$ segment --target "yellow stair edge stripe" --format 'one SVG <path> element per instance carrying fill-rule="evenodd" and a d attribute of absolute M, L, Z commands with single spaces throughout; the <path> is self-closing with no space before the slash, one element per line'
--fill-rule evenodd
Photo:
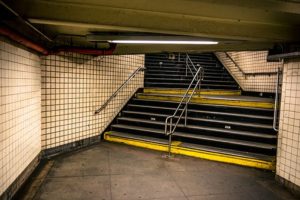
<path fill-rule="evenodd" d="M 168 89 L 150 88 L 145 88 L 143 89 L 144 93 L 151 93 L 168 94 L 183 94 L 187 91 L 186 90 L 180 89 Z M 201 89 L 200 94 L 205 95 L 241 95 L 241 90 L 234 91 L 220 90 L 209 90 Z M 192 90 L 190 90 L 189 94 L 190 94 Z M 197 90 L 194 92 L 197 93 Z"/>
<path fill-rule="evenodd" d="M 208 160 L 221 162 L 226 163 L 239 165 L 249 167 L 275 171 L 275 163 L 261 160 L 242 157 L 223 154 L 191 149 L 178 146 L 181 143 L 175 140 L 172 144 L 171 152 L 174 154 L 178 154 L 188 156 L 204 159 Z M 129 139 L 110 135 L 110 132 L 106 132 L 104 135 L 104 140 L 112 142 L 127 144 L 128 145 L 138 147 L 149 149 L 166 152 L 168 151 L 168 146 L 166 145 L 138 140 L 133 139 Z"/>
<path fill-rule="evenodd" d="M 196 97 L 192 97 L 191 101 L 192 103 L 211 104 L 219 105 L 238 106 L 247 107 L 260 108 L 274 109 L 274 104 L 269 102 L 264 102 L 248 101 L 234 100 L 214 99 L 200 97 L 194 96 Z M 173 101 L 177 102 L 181 101 L 181 97 L 167 97 L 161 96 L 149 95 L 137 94 L 137 98 L 141 99 L 154 100 L 158 100 Z"/>

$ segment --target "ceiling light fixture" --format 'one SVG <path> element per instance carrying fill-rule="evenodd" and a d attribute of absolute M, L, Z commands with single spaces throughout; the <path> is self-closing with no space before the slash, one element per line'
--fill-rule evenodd
<path fill-rule="evenodd" d="M 167 40 L 109 40 L 108 42 L 112 43 L 125 44 L 178 44 L 195 45 L 215 45 L 219 43 L 215 41 L 180 41 L 173 40 L 175 41 Z"/>

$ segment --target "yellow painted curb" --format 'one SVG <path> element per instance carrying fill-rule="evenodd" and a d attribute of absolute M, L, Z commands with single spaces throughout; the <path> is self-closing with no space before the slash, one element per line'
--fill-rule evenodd
<path fill-rule="evenodd" d="M 180 147 L 180 142 L 175 140 L 172 144 L 171 152 L 175 154 L 178 154 L 188 156 L 220 162 L 233 164 L 250 167 L 268 170 L 275 170 L 275 163 L 261 160 L 242 157 L 228 155 L 224 154 L 216 153 L 205 151 L 197 150 L 186 148 Z M 166 152 L 168 151 L 168 147 L 167 145 L 149 142 L 132 139 L 129 139 L 110 135 L 110 132 L 106 132 L 105 134 L 104 132 L 104 139 L 111 142 L 115 142 L 143 148 L 155 150 Z"/>
<path fill-rule="evenodd" d="M 168 89 L 150 88 L 144 88 L 144 93 L 148 93 L 165 94 L 185 94 L 186 90 L 182 89 Z M 200 94 L 203 95 L 241 95 L 241 91 L 239 90 L 235 91 L 225 90 L 209 90 L 201 89 Z M 197 94 L 200 92 L 196 91 L 194 92 Z M 193 91 L 191 90 L 190 90 L 189 94 Z"/>
<path fill-rule="evenodd" d="M 161 151 L 167 152 L 168 151 L 168 147 L 169 146 L 156 143 L 146 142 L 137 140 L 129 139 L 113 136 L 110 135 L 110 132 L 106 132 L 105 134 L 104 132 L 104 140 L 114 142 L 121 143 L 133 146 L 140 147 L 148 149 L 156 150 Z"/>
<path fill-rule="evenodd" d="M 194 96 L 193 98 L 192 96 L 191 102 L 194 103 L 222 105 L 235 106 L 249 107 L 258 108 L 263 108 L 272 109 L 274 108 L 274 104 L 269 102 L 263 102 L 249 101 L 233 100 L 215 99 L 207 98 L 199 96 Z M 163 96 L 149 95 L 137 94 L 137 98 L 141 99 L 154 100 L 173 101 L 177 102 L 181 101 L 182 97 Z"/>

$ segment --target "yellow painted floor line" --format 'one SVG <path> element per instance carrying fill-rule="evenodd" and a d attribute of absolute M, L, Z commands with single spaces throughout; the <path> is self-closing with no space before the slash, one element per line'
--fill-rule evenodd
<path fill-rule="evenodd" d="M 183 94 L 187 91 L 186 90 L 182 89 L 169 89 L 151 88 L 144 88 L 144 93 L 148 93 L 165 94 Z M 200 94 L 203 95 L 241 95 L 241 91 L 239 90 L 233 91 L 235 90 L 209 90 L 201 89 Z M 191 90 L 190 90 L 189 94 L 193 91 Z M 196 94 L 199 91 L 195 91 Z"/>
<path fill-rule="evenodd" d="M 250 101 L 232 100 L 216 99 L 206 98 L 199 96 L 201 97 L 194 96 L 196 97 L 192 97 L 191 101 L 192 103 L 211 104 L 223 105 L 234 106 L 250 107 L 257 108 L 263 108 L 272 109 L 274 108 L 274 104 L 270 102 L 264 102 Z M 181 97 L 167 96 L 146 95 L 141 94 L 137 94 L 137 98 L 142 99 L 155 100 L 174 101 L 178 102 L 181 101 Z"/>
<path fill-rule="evenodd" d="M 250 167 L 268 170 L 275 170 L 275 163 L 261 160 L 242 157 L 229 155 L 198 150 L 180 147 L 180 142 L 175 140 L 172 144 L 171 152 L 174 154 L 178 154 L 188 156 L 220 162 L 233 164 Z M 168 151 L 168 146 L 163 144 L 141 141 L 142 140 L 129 139 L 110 135 L 110 131 L 103 134 L 106 141 L 121 143 L 133 146 L 149 149 L 161 151 L 166 152 Z"/>

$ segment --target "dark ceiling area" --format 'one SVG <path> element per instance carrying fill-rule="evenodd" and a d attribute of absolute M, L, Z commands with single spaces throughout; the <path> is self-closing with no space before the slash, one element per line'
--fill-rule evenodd
<path fill-rule="evenodd" d="M 201 1 L 195 0 L 133 0 L 127 1 L 119 0 L 7 0 L 1 1 L 0 8 L 1 26 L 6 27 L 31 40 L 50 49 L 65 46 L 100 49 L 110 47 L 109 42 L 123 40 L 138 40 L 191 41 L 216 41 L 216 45 L 202 44 L 132 44 L 124 43 L 116 45 L 115 54 L 121 54 L 161 52 L 165 51 L 174 52 L 232 51 L 249 50 L 266 50 L 271 48 L 276 44 L 298 43 L 300 39 L 300 1 L 264 0 L 205 0 Z"/>

